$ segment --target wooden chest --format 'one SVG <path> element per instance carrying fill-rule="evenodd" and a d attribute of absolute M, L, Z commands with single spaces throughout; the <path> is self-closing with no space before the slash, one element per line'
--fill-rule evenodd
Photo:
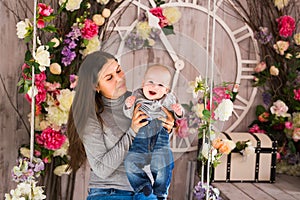
<path fill-rule="evenodd" d="M 234 140 L 234 142 L 251 140 L 252 144 L 255 149 L 255 153 L 247 156 L 244 156 L 237 152 L 233 152 L 228 155 L 223 155 L 221 159 L 221 163 L 217 167 L 212 170 L 211 178 L 212 182 L 222 181 L 229 182 L 275 182 L 276 166 L 276 158 L 277 142 L 272 140 L 268 135 L 264 134 L 255 134 L 243 132 L 236 132 L 234 133 L 221 133 L 221 138 Z"/>

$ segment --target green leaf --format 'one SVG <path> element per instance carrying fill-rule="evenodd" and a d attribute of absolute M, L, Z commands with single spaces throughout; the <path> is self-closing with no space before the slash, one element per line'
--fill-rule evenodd
<path fill-rule="evenodd" d="M 175 34 L 174 31 L 173 25 L 168 25 L 170 26 L 166 26 L 162 28 L 162 32 L 163 31 L 165 35 Z"/>
<path fill-rule="evenodd" d="M 17 86 L 20 86 L 24 84 L 25 83 L 24 79 L 21 79 L 17 84 Z"/>
<path fill-rule="evenodd" d="M 290 149 L 291 153 L 296 153 L 296 148 L 293 141 L 291 139 L 288 143 L 289 151 Z"/>
<path fill-rule="evenodd" d="M 25 56 L 25 61 L 30 61 L 32 59 L 32 55 L 30 51 L 26 51 Z"/>
<path fill-rule="evenodd" d="M 262 105 L 258 105 L 256 108 L 256 115 L 257 117 L 263 113 L 267 111 L 266 110 Z"/>
<path fill-rule="evenodd" d="M 50 25 L 47 26 L 42 29 L 43 30 L 49 32 L 50 32 L 54 33 L 58 31 L 57 30 L 54 26 Z"/>

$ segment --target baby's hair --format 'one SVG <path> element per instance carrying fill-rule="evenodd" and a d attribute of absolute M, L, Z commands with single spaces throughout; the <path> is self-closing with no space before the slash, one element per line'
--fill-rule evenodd
<path fill-rule="evenodd" d="M 151 65 L 150 65 L 147 69 L 145 73 L 145 77 L 146 76 L 148 72 L 152 69 L 152 70 L 154 69 L 158 69 L 163 73 L 165 73 L 169 75 L 169 82 L 168 86 L 170 86 L 172 77 L 171 73 L 168 67 L 160 64 L 153 64 Z M 158 75 L 159 77 L 159 74 Z"/>

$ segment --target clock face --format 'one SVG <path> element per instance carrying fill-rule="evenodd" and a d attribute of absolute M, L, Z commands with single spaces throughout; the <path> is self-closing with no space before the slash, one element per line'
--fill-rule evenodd
<path fill-rule="evenodd" d="M 206 1 L 199 1 L 195 0 L 187 1 L 168 1 L 160 7 L 177 7 L 181 13 L 181 19 L 174 26 L 174 30 L 175 34 L 168 35 L 160 34 L 160 40 L 151 48 L 146 48 L 133 51 L 125 46 L 125 40 L 146 11 L 156 6 L 153 0 L 135 0 L 131 1 L 124 1 L 118 9 L 113 15 L 109 24 L 110 36 L 108 40 L 103 44 L 103 49 L 112 53 L 116 56 L 127 73 L 127 84 L 130 90 L 137 88 L 141 83 L 144 71 L 149 63 L 160 63 L 173 68 L 173 84 L 172 89 L 177 96 L 181 103 L 187 103 L 192 99 L 192 95 L 186 91 L 189 81 L 194 80 L 196 76 L 200 75 L 203 77 L 213 77 L 215 85 L 224 81 L 240 83 L 239 92 L 234 103 L 234 113 L 230 120 L 222 124 L 221 131 L 241 131 L 247 128 L 247 121 L 243 125 L 243 120 L 250 108 L 256 95 L 257 89 L 251 86 L 253 69 L 259 61 L 257 45 L 253 38 L 253 34 L 250 28 L 245 24 L 233 17 L 225 13 L 230 12 L 223 1 L 218 1 L 215 19 L 215 24 L 214 55 L 211 55 L 213 30 L 213 15 L 212 10 L 208 11 Z M 196 150 L 197 143 L 192 142 L 196 137 L 189 137 L 181 139 L 173 136 L 173 151 L 187 151 Z M 208 71 L 206 71 L 206 65 L 210 66 Z M 209 20 L 209 27 L 208 24 L 208 15 L 210 15 Z M 213 65 L 211 60 L 213 57 L 214 60 Z M 120 19 L 120 13 L 123 13 Z"/>

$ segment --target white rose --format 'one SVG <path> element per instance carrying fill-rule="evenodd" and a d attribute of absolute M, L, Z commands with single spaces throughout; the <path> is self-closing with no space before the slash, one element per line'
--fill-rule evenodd
<path fill-rule="evenodd" d="M 177 22 L 178 22 L 181 17 L 181 12 L 177 9 L 179 8 L 173 7 L 168 7 L 163 9 L 163 14 L 166 18 L 169 24 L 173 24 Z"/>
<path fill-rule="evenodd" d="M 75 97 L 75 92 L 74 90 L 70 91 L 69 89 L 62 89 L 61 91 L 60 89 L 60 93 L 57 97 L 58 102 L 59 100 L 59 108 L 64 111 L 69 111 L 70 108 L 73 101 L 74 95 Z"/>
<path fill-rule="evenodd" d="M 228 120 L 231 115 L 232 115 L 233 109 L 233 104 L 231 100 L 229 99 L 223 99 L 221 103 L 218 106 L 214 112 L 215 116 L 215 119 L 222 121 L 224 121 Z"/>
<path fill-rule="evenodd" d="M 33 26 L 31 24 L 29 20 L 30 19 L 25 19 L 25 23 L 24 21 L 21 21 L 16 24 L 17 30 L 17 34 L 18 38 L 22 39 L 26 37 L 24 36 L 28 33 L 28 29 Z"/>
<path fill-rule="evenodd" d="M 81 5 L 82 0 L 68 0 L 67 4 L 66 5 L 66 9 L 69 11 L 74 12 L 72 11 L 79 9 L 80 7 L 80 3 Z M 66 2 L 66 0 L 59 0 L 59 5 L 60 5 Z"/>
<path fill-rule="evenodd" d="M 39 46 L 36 52 L 35 58 L 38 63 L 43 67 L 44 66 L 50 66 L 50 54 L 47 50 L 49 49 L 47 48 L 49 47 L 41 45 L 43 46 Z M 44 71 L 43 69 L 42 71 Z"/>

